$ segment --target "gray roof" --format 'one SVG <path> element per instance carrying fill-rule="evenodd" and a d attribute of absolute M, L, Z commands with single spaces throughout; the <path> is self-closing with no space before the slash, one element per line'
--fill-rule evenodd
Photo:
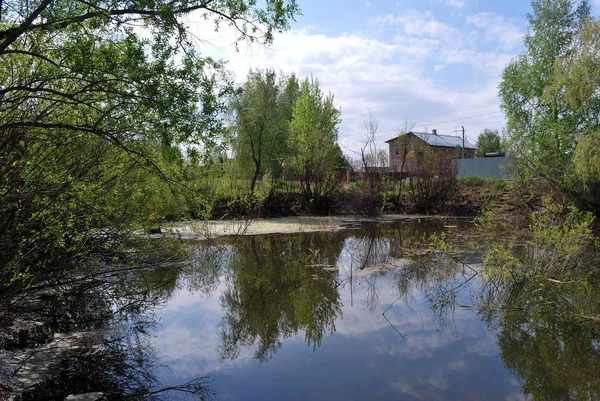
<path fill-rule="evenodd" d="M 429 133 L 408 132 L 413 134 L 423 140 L 431 146 L 444 147 L 450 147 L 454 148 L 458 146 L 458 147 L 462 147 L 462 137 Z M 464 145 L 465 149 L 476 149 L 477 147 L 465 139 Z M 390 142 L 390 140 L 385 142 Z"/>

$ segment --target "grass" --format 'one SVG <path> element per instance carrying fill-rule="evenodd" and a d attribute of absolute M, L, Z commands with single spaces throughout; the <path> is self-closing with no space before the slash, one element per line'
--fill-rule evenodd
<path fill-rule="evenodd" d="M 476 177 L 465 177 L 457 179 L 460 184 L 468 185 L 467 186 L 471 185 L 475 186 L 482 185 L 489 183 L 493 183 L 497 186 L 503 186 L 506 184 L 505 180 L 499 179 L 495 179 Z"/>

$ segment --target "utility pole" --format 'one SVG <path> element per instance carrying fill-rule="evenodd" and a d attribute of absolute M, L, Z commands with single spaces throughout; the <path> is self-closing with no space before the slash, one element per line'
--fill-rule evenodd
<path fill-rule="evenodd" d="M 461 126 L 462 130 L 462 159 L 466 158 L 465 157 L 465 131 L 464 126 Z"/>

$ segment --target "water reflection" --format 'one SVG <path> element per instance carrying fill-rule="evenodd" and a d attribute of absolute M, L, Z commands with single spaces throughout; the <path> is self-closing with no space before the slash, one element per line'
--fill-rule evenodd
<path fill-rule="evenodd" d="M 584 310 L 592 316 L 598 316 L 598 293 L 591 285 L 571 293 L 546 282 L 555 295 L 543 294 L 544 303 L 539 302 L 541 289 L 530 284 L 499 290 L 481 284 L 479 273 L 479 264 L 483 250 L 463 246 L 474 240 L 466 232 L 464 223 L 459 221 L 448 227 L 443 223 L 406 225 L 382 225 L 359 231 L 335 236 L 312 235 L 257 238 L 241 242 L 234 250 L 235 256 L 231 261 L 228 285 L 220 297 L 223 311 L 219 357 L 235 361 L 241 349 L 255 347 L 254 358 L 262 362 L 272 359 L 285 343 L 295 349 L 289 340 L 300 332 L 313 350 L 323 343 L 323 338 L 334 334 L 323 347 L 334 347 L 348 341 L 370 353 L 373 365 L 388 365 L 388 369 L 399 372 L 387 358 L 408 363 L 414 371 L 404 372 L 402 380 L 388 377 L 385 391 L 378 385 L 378 394 L 400 394 L 407 399 L 522 399 L 527 396 L 537 400 L 558 399 L 595 399 L 600 397 L 595 388 L 598 356 L 598 326 L 587 317 L 573 318 L 572 310 Z M 422 240 L 432 233 L 445 231 L 456 248 L 438 252 Z M 466 375 L 471 375 L 481 383 L 463 382 Z M 329 394 L 330 398 L 345 399 L 341 394 Z M 330 351 L 322 349 L 316 352 L 327 355 Z M 365 375 L 363 366 L 355 369 Z"/>
<path fill-rule="evenodd" d="M 240 348 L 258 344 L 254 357 L 262 362 L 269 360 L 281 345 L 283 340 L 303 331 L 306 343 L 314 348 L 320 346 L 324 335 L 335 331 L 335 321 L 341 312 L 336 278 L 337 273 L 328 268 L 335 265 L 343 243 L 331 236 L 323 246 L 322 234 L 297 236 L 292 241 L 283 241 L 278 237 L 260 238 L 253 237 L 239 242 L 236 248 L 236 254 L 229 267 L 228 287 L 221 296 L 223 315 L 220 325 L 221 344 L 218 351 L 221 360 L 238 358 Z"/>
<path fill-rule="evenodd" d="M 600 293 L 596 283 L 554 283 L 547 280 L 530 280 L 495 291 L 493 295 L 505 298 L 504 308 L 488 308 L 486 318 L 489 322 L 500 326 L 497 339 L 503 361 L 508 369 L 518 377 L 524 393 L 530 395 L 533 400 L 591 400 L 600 399 L 600 325 L 597 317 L 600 316 Z"/>
<path fill-rule="evenodd" d="M 177 289 L 177 281 L 181 268 L 176 266 L 147 267 L 139 266 L 115 266 L 110 270 L 86 271 L 78 277 L 33 288 L 17 302 L 9 304 L 5 313 L 19 314 L 13 330 L 4 326 L 2 340 L 7 351 L 0 355 L 3 388 L 18 392 L 19 400 L 64 400 L 67 396 L 85 394 L 86 399 L 121 399 L 148 400 L 171 399 L 173 392 L 185 393 L 197 399 L 205 399 L 213 394 L 210 379 L 204 376 L 166 386 L 158 379 L 166 367 L 162 356 L 158 355 L 148 334 L 157 328 L 156 307 L 167 302 Z"/>
<path fill-rule="evenodd" d="M 128 268 L 85 281 L 68 292 L 42 292 L 36 305 L 20 305 L 25 310 L 35 310 L 35 319 L 50 322 L 55 341 L 79 335 L 79 343 L 60 353 L 47 353 L 54 373 L 25 390 L 23 399 L 62 399 L 69 394 L 102 392 L 107 399 L 161 397 L 175 400 L 179 393 L 192 392 L 201 399 L 212 395 L 218 399 L 305 399 L 358 400 L 387 398 L 409 400 L 429 399 L 442 400 L 577 400 L 600 399 L 600 321 L 600 293 L 597 280 L 563 282 L 531 279 L 516 283 L 482 283 L 478 274 L 483 250 L 470 247 L 477 239 L 470 221 L 432 220 L 373 225 L 350 231 L 226 239 L 212 244 L 189 244 L 190 257 L 184 261 L 151 269 Z M 430 240 L 431 234 L 444 232 L 446 245 Z M 13 343 L 14 356 L 24 344 Z"/>
<path fill-rule="evenodd" d="M 499 359 L 494 336 L 472 311 L 449 307 L 455 302 L 470 303 L 469 289 L 478 285 L 470 268 L 428 253 L 426 244 L 415 254 L 406 250 L 432 232 L 447 229 L 442 221 L 429 225 L 417 222 L 374 226 L 342 233 L 255 237 L 224 242 L 223 263 L 215 270 L 222 273 L 218 280 L 208 280 L 214 293 L 186 284 L 206 282 L 201 264 L 194 269 L 186 269 L 180 281 L 184 290 L 177 292 L 160 315 L 162 328 L 158 333 L 157 348 L 171 359 L 172 374 L 166 380 L 204 374 L 212 376 L 219 399 L 369 399 L 384 397 L 408 399 L 479 399 L 490 391 L 497 393 L 490 399 L 506 399 L 507 395 L 520 395 L 518 384 Z M 458 293 L 440 308 L 442 288 L 444 293 Z M 472 383 L 469 377 L 494 379 Z M 441 314 L 452 318 L 441 319 Z"/>

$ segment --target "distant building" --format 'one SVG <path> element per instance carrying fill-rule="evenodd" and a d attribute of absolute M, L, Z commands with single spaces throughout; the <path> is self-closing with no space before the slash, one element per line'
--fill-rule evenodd
<path fill-rule="evenodd" d="M 394 172 L 403 172 L 414 173 L 424 166 L 425 161 L 430 161 L 432 156 L 434 159 L 445 159 L 460 158 L 462 155 L 463 142 L 461 137 L 437 134 L 437 130 L 433 130 L 432 133 L 426 133 L 410 132 L 388 140 L 390 166 Z M 464 145 L 464 159 L 475 158 L 476 146 L 465 140 Z"/>

